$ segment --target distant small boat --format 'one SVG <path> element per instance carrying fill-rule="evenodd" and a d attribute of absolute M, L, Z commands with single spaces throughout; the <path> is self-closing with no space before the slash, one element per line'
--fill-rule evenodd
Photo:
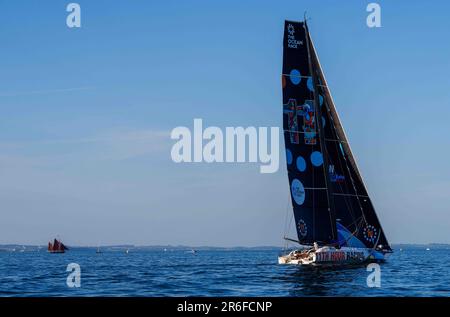
<path fill-rule="evenodd" d="M 125 253 L 128 254 L 129 254 L 129 249 L 126 249 Z"/>
<path fill-rule="evenodd" d="M 48 245 L 48 250 L 46 250 L 50 253 L 64 253 L 66 252 L 64 251 L 69 249 L 60 241 L 56 239 L 54 239 L 53 243 L 49 242 Z"/>
<path fill-rule="evenodd" d="M 98 247 L 96 251 L 97 254 L 103 253 L 102 252 L 99 247 Z"/>
<path fill-rule="evenodd" d="M 430 251 L 430 248 L 426 248 L 426 251 Z"/>
<path fill-rule="evenodd" d="M 195 254 L 198 252 L 194 249 L 190 249 L 192 250 L 187 251 L 187 253 Z"/>

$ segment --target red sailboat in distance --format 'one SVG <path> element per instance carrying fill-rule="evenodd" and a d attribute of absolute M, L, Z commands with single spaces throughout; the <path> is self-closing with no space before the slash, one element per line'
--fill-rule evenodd
<path fill-rule="evenodd" d="M 53 253 L 64 253 L 64 252 L 69 249 L 60 241 L 56 239 L 54 239 L 53 243 L 51 242 L 48 243 L 48 252 Z"/>

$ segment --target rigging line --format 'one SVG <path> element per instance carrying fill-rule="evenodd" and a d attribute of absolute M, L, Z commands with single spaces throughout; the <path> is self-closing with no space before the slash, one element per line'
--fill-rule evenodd
<path fill-rule="evenodd" d="M 354 221 L 349 224 L 349 226 L 355 225 L 355 227 L 359 227 L 361 223 L 362 219 L 363 221 L 362 216 L 359 217 L 354 220 Z"/>
<path fill-rule="evenodd" d="M 350 232 L 350 236 L 346 239 L 344 240 L 346 244 L 349 240 L 350 241 L 351 238 L 355 237 L 355 235 L 357 232 L 357 230 L 353 231 L 355 232 Z M 340 246 L 339 240 L 338 243 Z"/>
<path fill-rule="evenodd" d="M 333 195 L 340 196 L 349 196 L 354 197 L 358 196 L 360 197 L 369 198 L 369 196 L 361 195 L 348 194 L 344 193 L 333 193 Z"/>
<path fill-rule="evenodd" d="M 331 121 L 330 124 L 333 128 L 335 136 L 339 139 L 339 135 L 337 132 L 335 123 L 331 112 L 329 103 L 324 100 L 329 117 Z M 351 182 L 355 194 L 357 194 L 356 186 L 346 159 L 345 155 L 343 155 L 343 157 Z M 358 196 L 357 197 L 356 196 L 358 203 L 359 206 L 362 214 L 365 220 L 365 218 L 364 211 Z M 353 213 L 353 208 L 351 207 L 350 206 L 349 211 L 351 214 L 353 219 L 355 219 L 355 217 Z M 342 162 L 340 158 L 340 155 L 338 154 L 338 158 L 341 169 L 342 169 Z M 329 92 L 328 94 L 324 93 L 324 98 L 326 98 L 330 97 Z M 322 74 L 322 78 L 325 82 L 325 79 L 323 73 Z M 338 152 L 339 154 L 339 150 L 336 145 L 337 154 Z M 347 206 L 348 208 L 348 203 L 346 199 L 345 200 Z M 319 63 L 318 61 L 317 59 L 317 63 Z"/>
<path fill-rule="evenodd" d="M 282 130 L 285 132 L 293 133 L 306 134 L 307 132 L 299 131 L 289 130 Z M 315 131 L 308 132 L 309 133 L 317 133 L 317 131 L 313 130 Z"/>
<path fill-rule="evenodd" d="M 285 216 L 284 229 L 284 233 L 285 235 L 287 230 L 288 214 L 289 210 L 288 209 L 288 202 L 286 205 Z"/>
<path fill-rule="evenodd" d="M 349 211 L 352 218 L 352 219 L 356 219 L 352 204 L 349 203 L 347 199 L 346 200 L 344 196 L 344 201 L 346 206 Z M 343 170 L 342 163 L 338 153 L 338 159 L 340 168 Z M 339 188 L 342 192 L 344 191 L 343 186 L 340 184 L 338 184 Z M 345 191 L 348 192 L 349 190 L 346 182 L 345 184 Z M 337 149 L 337 145 L 335 149 L 339 154 L 339 149 Z M 334 123 L 332 119 L 331 119 L 333 126 L 334 124 Z M 333 193 L 336 194 L 338 193 Z"/>
<path fill-rule="evenodd" d="M 285 236 L 287 234 L 289 234 L 289 228 L 292 222 L 292 215 L 293 217 L 292 213 L 289 221 L 289 225 L 288 222 L 289 213 L 290 197 L 290 192 L 288 192 L 288 194 L 286 206 L 285 223 L 284 232 Z M 288 245 L 286 241 L 285 240 L 285 244 L 284 246 L 286 250 L 288 246 Z"/>
<path fill-rule="evenodd" d="M 327 190 L 326 186 L 325 188 L 315 187 L 304 187 L 304 189 L 313 190 Z"/>
<path fill-rule="evenodd" d="M 350 232 L 350 236 L 346 239 L 344 241 L 346 244 L 352 237 L 356 237 L 357 239 L 356 235 L 359 231 L 358 227 L 361 225 L 361 221 L 358 222 L 360 223 L 356 226 L 356 230 L 352 232 Z M 336 246 L 339 246 L 340 248 L 341 244 L 339 241 L 339 239 L 336 240 L 338 240 L 337 243 L 333 244 Z M 351 225 L 352 225 L 357 221 L 355 221 L 350 224 Z"/>
<path fill-rule="evenodd" d="M 322 164 L 324 172 L 325 183 L 327 188 L 327 193 L 328 207 L 331 227 L 332 239 L 337 239 L 337 233 L 335 212 L 333 199 L 330 195 L 330 191 L 331 187 L 329 178 L 327 175 L 328 162 L 328 158 L 326 154 L 326 145 L 324 139 L 324 132 L 322 123 L 322 119 L 320 111 L 320 107 L 318 93 L 318 88 L 317 86 L 318 82 L 317 75 L 313 68 L 310 47 L 310 38 L 306 20 L 305 19 L 304 25 L 306 42 L 308 58 L 309 68 L 313 81 L 313 86 L 314 106 L 314 118 L 316 126 L 318 126 L 319 130 L 320 147 L 323 159 L 323 163 Z"/>
<path fill-rule="evenodd" d="M 352 177 L 350 169 L 347 163 L 347 161 L 345 155 L 344 156 L 344 162 L 347 164 L 345 164 L 348 170 L 350 179 L 355 193 L 357 194 L 359 192 L 357 192 L 355 183 L 353 177 Z M 357 195 L 356 198 L 358 202 L 358 204 L 361 210 L 361 212 L 365 222 L 367 223 L 367 219 L 366 221 L 364 210 L 361 203 L 359 196 Z"/>
<path fill-rule="evenodd" d="M 334 119 L 329 107 L 328 97 L 327 92 L 323 91 L 320 92 L 325 96 L 326 99 L 324 100 L 325 104 L 325 108 L 327 113 L 330 120 L 330 126 L 332 126 L 334 131 L 334 134 L 337 139 L 336 141 L 340 143 L 341 142 L 339 139 L 339 135 L 336 130 L 336 125 L 334 121 Z M 353 206 L 349 203 L 347 199 L 344 199 L 344 204 L 345 202 L 346 207 L 350 214 L 353 220 L 357 219 L 356 218 L 354 213 Z M 341 169 L 343 168 L 339 153 L 338 156 L 339 165 Z M 344 191 L 342 185 L 338 183 L 337 184 L 337 185 L 341 191 Z M 321 77 L 321 79 L 325 80 L 324 75 L 319 73 L 319 77 Z M 338 154 L 339 150 L 337 146 L 337 143 L 335 143 L 335 149 Z M 328 148 L 326 146 L 326 149 L 329 155 L 329 153 Z M 316 55 L 316 62 L 318 62 L 318 58 Z M 347 183 L 343 183 L 346 185 L 346 189 L 347 187 Z M 356 188 L 354 188 L 355 192 L 355 194 L 357 193 L 355 189 Z M 344 190 L 348 192 L 348 189 Z M 348 167 L 346 164 L 347 169 L 348 171 Z M 361 206 L 360 204 L 360 208 L 361 210 Z M 349 175 L 351 176 L 350 172 Z M 354 185 L 352 186 L 355 187 Z"/>
<path fill-rule="evenodd" d="M 289 219 L 290 219 L 288 226 L 288 232 L 292 226 L 292 223 L 294 219 L 294 214 L 292 213 Z"/>
<path fill-rule="evenodd" d="M 365 183 L 361 174 L 359 171 L 358 165 L 349 143 L 344 129 L 341 123 L 340 125 L 340 131 L 342 131 L 343 137 L 349 153 L 349 157 L 353 167 L 354 164 L 355 173 L 361 182 L 362 187 L 368 195 L 368 192 Z M 379 238 L 380 238 L 383 231 L 377 215 L 376 216 L 375 208 L 371 202 L 371 207 L 374 212 L 374 217 L 379 227 L 380 231 Z M 334 104 L 334 101 L 327 83 L 325 76 L 323 76 L 324 83 L 328 92 L 328 95 L 332 103 Z M 323 75 L 322 67 L 317 56 L 317 63 L 320 71 Z M 339 115 L 336 109 L 334 109 L 334 112 L 339 123 L 340 123 Z M 313 51 L 315 51 L 315 47 L 312 39 L 310 39 Z M 384 241 L 389 245 L 386 236 Z M 360 204 L 359 198 L 358 201 Z M 363 214 L 363 215 L 365 219 L 364 213 Z M 366 219 L 365 220 L 367 224 Z"/>
<path fill-rule="evenodd" d="M 295 75 L 287 74 L 282 74 L 282 76 L 288 76 L 290 78 L 309 78 L 310 76 Z"/>
<path fill-rule="evenodd" d="M 357 239 L 357 236 L 356 236 L 359 232 L 362 222 L 362 218 L 359 222 L 359 223 L 354 231 L 350 233 L 352 234 L 350 236 L 346 241 L 347 243 L 352 237 L 356 237 Z M 351 223 L 352 224 L 355 222 Z"/>
<path fill-rule="evenodd" d="M 355 193 L 357 195 L 358 192 L 357 191 L 356 186 L 346 159 L 345 155 L 342 155 L 344 160 L 345 166 L 347 169 L 348 174 L 353 188 L 353 190 Z M 361 213 L 365 221 L 367 221 L 365 219 L 364 210 L 360 201 L 359 196 L 357 196 L 356 197 L 358 204 L 359 207 L 361 211 Z M 339 163 L 342 169 L 342 162 L 339 154 L 338 153 L 338 157 Z M 353 209 L 352 206 L 350 211 L 352 214 L 352 218 L 355 218 L 353 213 Z M 339 153 L 339 149 L 337 149 L 337 145 L 336 144 L 336 149 L 338 152 Z M 335 130 L 334 121 L 332 118 L 333 124 Z M 336 129 L 335 132 L 335 133 L 337 137 Z M 331 118 L 331 113 L 329 113 Z"/>
<path fill-rule="evenodd" d="M 353 220 L 356 218 L 353 211 L 353 206 L 350 204 L 349 203 L 347 199 L 344 199 L 344 202 L 346 206 L 350 213 Z M 348 192 L 347 184 L 345 182 L 345 191 L 344 189 L 342 185 L 343 184 L 337 183 L 336 184 L 342 192 Z M 328 115 L 330 117 L 330 121 L 329 125 L 334 127 L 334 121 L 329 112 Z M 342 167 L 342 163 L 338 154 L 338 159 L 340 168 L 343 169 Z M 327 102 L 324 100 L 326 110 L 329 107 L 328 102 Z M 335 148 L 336 152 L 339 153 L 339 150 L 335 144 L 336 147 Z M 333 193 L 333 197 L 335 195 L 338 195 L 338 193 Z M 328 147 L 327 150 L 328 152 Z"/>
<path fill-rule="evenodd" d="M 340 125 L 340 131 L 342 132 L 344 140 L 346 141 L 346 145 L 348 149 L 349 155 L 350 160 L 355 169 L 355 173 L 361 182 L 362 187 L 368 195 L 368 192 L 365 183 L 361 174 L 359 171 L 355 156 L 354 156 L 349 143 L 344 129 L 341 123 Z M 377 214 L 376 216 L 375 208 L 371 202 L 371 207 L 374 212 L 374 217 L 379 227 L 380 231 L 380 237 L 382 233 L 382 229 Z M 332 103 L 334 104 L 333 98 L 329 89 L 325 76 L 323 76 L 324 83 L 327 87 L 328 95 Z M 323 75 L 322 67 L 317 56 L 317 63 L 320 71 Z M 339 115 L 336 109 L 334 109 L 334 112 L 339 123 L 340 123 Z M 313 51 L 315 51 L 315 47 L 312 39 L 310 39 Z M 385 240 L 388 245 L 389 244 L 385 236 Z M 359 198 L 358 201 L 359 203 Z"/>
<path fill-rule="evenodd" d="M 356 219 L 355 218 L 353 211 L 353 208 L 345 198 L 344 200 L 345 204 L 347 208 L 350 212 L 352 219 Z M 330 115 L 331 114 L 328 114 L 330 118 L 331 119 L 329 124 L 334 127 L 334 121 Z M 343 191 L 345 191 L 340 183 L 336 183 L 340 190 Z M 326 108 L 328 108 L 328 104 L 324 99 L 325 107 Z M 325 145 L 325 149 L 328 154 L 330 157 L 328 149 Z M 341 168 L 342 170 L 342 163 L 340 162 L 339 161 Z M 332 193 L 332 195 L 338 194 L 336 193 Z M 338 150 L 336 147 L 336 151 L 338 152 Z M 320 110 L 322 111 L 321 108 Z M 338 158 L 339 160 L 339 155 Z M 347 189 L 346 191 L 348 191 Z M 329 178 L 329 175 L 328 176 Z M 334 200 L 334 197 L 333 198 Z"/>
<path fill-rule="evenodd" d="M 354 214 L 353 207 L 348 201 L 348 200 L 344 198 L 344 202 L 346 206 L 347 209 L 347 211 L 348 209 L 353 220 L 354 219 L 356 218 Z M 339 188 L 343 193 L 344 191 L 344 189 L 342 184 L 338 183 L 336 183 Z M 338 156 L 339 163 L 342 170 L 342 164 Z M 345 182 L 345 191 L 348 191 L 347 185 Z M 334 123 L 332 119 L 331 120 L 330 124 L 333 125 L 334 125 Z M 335 195 L 338 195 L 338 193 L 332 193 L 333 197 Z M 335 150 L 338 151 L 338 149 Z M 328 152 L 328 149 L 327 150 Z"/>
<path fill-rule="evenodd" d="M 347 142 L 337 139 L 333 139 L 325 138 L 325 141 L 334 142 L 338 142 L 347 143 Z"/>
<path fill-rule="evenodd" d="M 316 203 L 315 196 L 316 198 L 315 191 L 312 191 L 313 200 L 312 198 L 313 214 L 312 213 L 313 222 L 313 233 L 312 235 L 313 239 L 311 240 L 316 241 L 316 218 Z M 316 181 L 314 170 L 312 170 L 312 183 L 313 187 L 315 187 Z M 313 151 L 313 147 L 312 148 L 311 146 L 309 155 L 310 157 Z M 314 168 L 315 167 L 311 168 L 314 169 Z"/>
<path fill-rule="evenodd" d="M 362 176 L 359 172 L 359 170 L 356 161 L 355 156 L 354 156 L 350 146 L 348 143 L 348 139 L 346 135 L 345 131 L 341 123 L 340 125 L 340 130 L 342 131 L 343 137 L 346 142 L 347 143 L 351 159 L 354 163 L 358 172 L 356 172 L 358 177 L 360 178 L 363 186 L 366 191 L 367 192 Z M 317 63 L 320 71 L 323 75 L 323 72 L 321 64 L 317 56 Z M 330 90 L 328 89 L 328 94 L 331 101 L 333 105 L 335 104 Z M 336 109 L 334 109 L 338 122 L 340 123 L 341 121 L 339 117 L 339 114 Z M 315 47 L 312 38 L 310 40 L 312 48 L 315 53 Z M 324 84 L 328 87 L 328 84 L 324 75 L 323 78 Z"/>
<path fill-rule="evenodd" d="M 290 235 L 290 229 L 292 226 L 292 222 L 294 218 L 294 214 L 292 212 L 290 219 L 290 221 L 288 227 L 288 235 Z M 286 247 L 288 247 L 288 242 L 286 242 Z"/>
<path fill-rule="evenodd" d="M 380 224 L 380 234 L 379 232 L 377 239 L 375 244 L 374 242 L 374 245 L 372 249 L 373 251 L 377 246 L 382 233 L 382 229 Z"/>
<path fill-rule="evenodd" d="M 301 242 L 298 240 L 294 240 L 296 239 L 289 238 L 285 236 L 286 237 L 283 237 L 284 240 L 288 242 L 290 241 L 291 242 L 295 242 L 301 245 Z"/>
<path fill-rule="evenodd" d="M 289 222 L 287 226 L 286 232 L 289 236 L 292 225 L 292 222 L 294 218 L 294 212 L 293 212 L 292 212 L 290 217 L 289 218 Z M 289 192 L 287 204 L 287 210 L 288 210 L 291 203 L 292 203 L 292 200 L 291 195 L 289 190 Z M 286 248 L 288 247 L 288 243 L 286 241 Z M 294 211 L 294 207 L 292 204 L 292 210 Z"/>

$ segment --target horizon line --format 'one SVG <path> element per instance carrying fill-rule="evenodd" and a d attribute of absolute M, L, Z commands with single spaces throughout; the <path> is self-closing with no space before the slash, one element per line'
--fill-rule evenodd
<path fill-rule="evenodd" d="M 193 245 L 171 244 L 142 244 L 122 243 L 117 244 L 81 245 L 73 245 L 67 244 L 67 246 L 74 248 L 87 248 L 110 247 L 132 247 L 136 248 L 151 247 L 159 247 L 166 248 L 164 247 L 181 248 L 240 248 L 284 248 L 284 246 L 268 245 L 264 245 L 246 246 L 242 245 L 230 246 L 204 245 Z M 401 243 L 392 243 L 391 246 L 398 245 L 396 246 L 403 245 L 446 245 L 450 246 L 450 242 L 431 242 L 423 243 L 403 242 Z M 44 247 L 48 244 L 32 244 L 10 243 L 0 243 L 0 247 L 7 246 Z"/>

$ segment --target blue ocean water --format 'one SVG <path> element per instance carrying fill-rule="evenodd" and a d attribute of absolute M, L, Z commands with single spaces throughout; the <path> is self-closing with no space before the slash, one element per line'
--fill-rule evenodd
<path fill-rule="evenodd" d="M 450 296 L 450 248 L 446 247 L 433 248 L 428 251 L 423 247 L 407 247 L 402 250 L 396 249 L 386 263 L 381 264 L 381 288 L 368 288 L 366 280 L 369 273 L 364 266 L 341 268 L 311 268 L 277 264 L 277 257 L 279 250 L 255 250 L 251 249 L 229 250 L 201 250 L 195 254 L 180 250 L 162 250 L 131 249 L 127 255 L 124 250 L 106 249 L 98 255 L 95 248 L 75 248 L 64 254 L 48 254 L 44 249 L 20 252 L 0 251 L 0 296 Z M 66 270 L 67 265 L 74 262 L 81 266 L 81 288 L 69 288 L 65 283 L 69 274 Z"/>

